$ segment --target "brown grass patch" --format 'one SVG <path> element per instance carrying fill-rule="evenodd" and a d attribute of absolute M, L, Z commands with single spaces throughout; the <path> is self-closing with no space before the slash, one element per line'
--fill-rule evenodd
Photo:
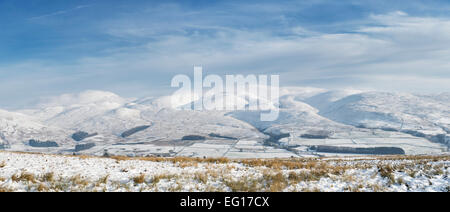
<path fill-rule="evenodd" d="M 140 175 L 133 178 L 134 183 L 137 184 L 141 184 L 145 182 L 145 174 L 140 174 Z"/>
<path fill-rule="evenodd" d="M 263 178 L 265 182 L 266 185 L 270 187 L 269 188 L 268 190 L 271 192 L 280 192 L 284 190 L 287 187 L 288 183 L 286 179 L 283 174 L 284 173 L 279 172 L 277 173 L 272 173 L 266 174 L 268 173 L 263 173 Z"/>
<path fill-rule="evenodd" d="M 109 177 L 109 175 L 107 175 L 98 179 L 96 184 L 99 185 L 103 184 L 107 184 Z"/>
<path fill-rule="evenodd" d="M 224 185 L 231 189 L 232 192 L 255 192 L 260 191 L 260 182 L 259 182 L 255 179 L 247 178 L 249 177 L 244 177 L 240 179 L 236 180 L 234 180 L 228 177 L 229 178 L 225 178 L 221 181 L 225 184 Z"/>
<path fill-rule="evenodd" d="M 0 186 L 0 193 L 11 192 L 15 191 L 11 189 L 11 188 Z"/>
<path fill-rule="evenodd" d="M 54 174 L 53 172 L 49 172 L 45 174 L 41 177 L 41 180 L 44 182 L 53 182 L 54 180 Z"/>
<path fill-rule="evenodd" d="M 73 185 L 80 185 L 84 187 L 88 185 L 89 183 L 89 181 L 88 181 L 79 175 L 74 175 L 76 176 L 73 176 L 69 179 L 70 183 L 71 181 Z"/>
<path fill-rule="evenodd" d="M 15 182 L 21 182 L 19 181 L 26 182 L 36 183 L 36 179 L 34 175 L 30 173 L 24 172 L 23 172 L 19 175 L 15 175 L 11 176 L 11 180 Z"/>
<path fill-rule="evenodd" d="M 37 186 L 37 191 L 41 192 L 45 192 L 49 190 L 48 187 L 41 183 L 42 184 L 39 184 L 38 188 Z"/>
<path fill-rule="evenodd" d="M 205 173 L 197 172 L 199 173 L 195 173 L 194 175 L 194 179 L 198 181 L 200 183 L 207 184 L 208 180 L 208 175 Z"/>

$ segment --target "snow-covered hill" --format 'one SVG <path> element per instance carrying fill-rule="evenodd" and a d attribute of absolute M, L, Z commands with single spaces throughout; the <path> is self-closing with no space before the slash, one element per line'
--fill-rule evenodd
<path fill-rule="evenodd" d="M 41 121 L 49 125 L 54 125 L 66 128 L 75 128 L 89 119 L 96 116 L 104 114 L 121 107 L 129 100 L 120 97 L 114 93 L 101 91 L 87 91 L 77 94 L 66 94 L 59 96 L 42 100 L 41 102 L 36 105 L 33 109 L 18 111 L 37 118 Z"/>
<path fill-rule="evenodd" d="M 50 141 L 56 142 L 59 145 L 64 145 L 71 142 L 66 135 L 72 131 L 66 129 L 62 129 L 54 126 L 48 126 L 40 122 L 34 118 L 20 113 L 13 112 L 9 112 L 4 110 L 0 110 L 0 147 L 7 148 L 12 146 L 20 148 L 24 148 L 29 145 L 29 141 L 33 139 L 34 140 L 43 142 Z"/>
<path fill-rule="evenodd" d="M 247 157 L 259 151 L 266 152 L 265 141 L 275 142 L 275 148 L 283 148 L 280 142 L 290 141 L 302 150 L 286 152 L 285 156 L 293 154 L 300 156 L 311 155 L 309 147 L 315 144 L 343 145 L 350 144 L 354 147 L 383 146 L 394 146 L 405 149 L 406 153 L 419 154 L 445 151 L 449 141 L 450 117 L 450 93 L 431 95 L 420 95 L 371 91 L 345 90 L 330 90 L 315 88 L 289 87 L 280 89 L 279 105 L 280 109 L 279 118 L 271 122 L 260 121 L 260 111 L 210 111 L 178 110 L 182 106 L 196 103 L 197 99 L 192 102 L 181 94 L 174 106 L 170 96 L 142 98 L 138 99 L 124 98 L 110 92 L 100 91 L 87 91 L 76 94 L 68 94 L 46 99 L 28 109 L 12 112 L 0 110 L 0 136 L 2 147 L 14 150 L 46 151 L 62 153 L 70 153 L 76 151 L 88 154 L 103 154 L 105 150 L 119 154 L 125 153 L 174 155 L 212 155 L 223 156 L 234 152 L 245 152 L 237 154 Z M 30 138 L 40 141 L 55 141 L 60 147 L 32 148 L 28 146 Z M 235 140 L 244 140 L 255 141 L 256 146 L 245 148 L 237 148 Z M 254 94 L 247 98 L 238 92 L 236 100 L 246 104 L 258 97 Z M 257 99 L 269 109 L 279 104 L 266 99 Z M 71 137 L 75 132 L 88 135 L 77 141 Z"/>
<path fill-rule="evenodd" d="M 330 119 L 341 123 L 368 128 L 381 128 L 407 132 L 412 133 L 416 132 L 431 136 L 447 134 L 450 126 L 450 103 L 447 99 L 438 97 L 432 98 L 422 97 L 410 94 L 400 93 L 374 92 L 368 92 L 348 96 L 332 103 L 319 112 L 319 114 Z"/>

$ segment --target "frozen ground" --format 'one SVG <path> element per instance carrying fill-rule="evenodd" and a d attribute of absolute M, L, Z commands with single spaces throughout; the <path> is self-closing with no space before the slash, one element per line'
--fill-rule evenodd
<path fill-rule="evenodd" d="M 135 158 L 121 157 L 105 158 L 82 156 L 70 156 L 4 152 L 0 152 L 0 191 L 401 191 L 427 191 L 450 192 L 450 156 L 446 155 L 436 156 L 402 156 L 380 157 L 361 157 L 306 159 L 250 159 L 232 160 L 223 158 L 211 159 L 179 158 Z M 244 147 L 252 144 L 243 143 L 238 145 Z"/>

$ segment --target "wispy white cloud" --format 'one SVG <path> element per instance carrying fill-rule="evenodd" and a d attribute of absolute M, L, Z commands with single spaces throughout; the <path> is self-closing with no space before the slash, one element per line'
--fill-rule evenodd
<path fill-rule="evenodd" d="M 413 17 L 401 12 L 370 16 L 370 21 L 377 24 L 373 26 L 361 26 L 356 31 L 348 33 L 331 34 L 309 31 L 300 26 L 296 26 L 291 28 L 294 33 L 290 36 L 278 36 L 266 31 L 230 30 L 224 30 L 218 29 L 209 34 L 170 35 L 158 37 L 156 41 L 149 41 L 132 57 L 141 59 L 146 58 L 145 63 L 151 64 L 165 72 L 169 70 L 176 72 L 185 69 L 187 64 L 203 64 L 213 71 L 221 72 L 225 71 L 274 72 L 296 73 L 298 79 L 309 76 L 318 78 L 322 75 L 356 76 L 362 74 L 372 75 L 387 72 L 422 75 L 430 75 L 441 74 L 448 65 L 448 50 L 450 46 L 450 20 L 441 18 L 427 18 Z M 136 61 L 132 63 L 143 65 L 142 62 Z M 127 56 L 118 53 L 118 57 Z"/>
<path fill-rule="evenodd" d="M 75 7 L 74 7 L 70 9 L 62 10 L 57 11 L 52 13 L 42 15 L 29 18 L 29 20 L 36 20 L 50 17 L 55 16 L 66 14 L 74 11 L 86 8 L 91 7 L 91 5 L 80 5 Z"/>

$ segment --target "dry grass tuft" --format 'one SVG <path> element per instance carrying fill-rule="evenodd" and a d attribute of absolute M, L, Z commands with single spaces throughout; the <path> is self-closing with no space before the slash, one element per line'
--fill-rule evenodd
<path fill-rule="evenodd" d="M 280 192 L 284 190 L 287 187 L 288 183 L 286 179 L 283 174 L 284 173 L 279 172 L 275 174 L 263 174 L 263 177 L 266 183 L 266 185 L 270 185 L 269 187 L 269 191 L 272 192 Z"/>
<path fill-rule="evenodd" d="M 96 184 L 96 185 L 107 184 L 109 177 L 109 175 L 106 175 L 106 176 L 99 178 Z"/>
<path fill-rule="evenodd" d="M 49 172 L 45 174 L 44 174 L 41 179 L 41 181 L 46 182 L 53 182 L 54 180 L 54 174 L 53 172 Z"/>
<path fill-rule="evenodd" d="M 226 186 L 234 192 L 254 192 L 261 191 L 260 185 L 262 184 L 257 180 L 252 178 L 244 177 L 240 178 L 242 179 L 234 180 L 229 177 L 226 178 L 225 177 L 222 181 L 224 184 Z"/>
<path fill-rule="evenodd" d="M 48 187 L 41 183 L 42 184 L 39 184 L 38 188 L 37 186 L 37 191 L 42 192 L 47 192 L 49 190 Z"/>
<path fill-rule="evenodd" d="M 390 184 L 396 183 L 395 182 L 395 178 L 393 172 L 396 170 L 389 164 L 380 164 L 376 167 L 378 167 L 378 171 L 381 177 L 388 179 Z"/>
<path fill-rule="evenodd" d="M 79 175 L 74 175 L 76 176 L 72 176 L 69 180 L 73 185 L 77 185 L 85 187 L 85 185 L 86 187 L 89 183 L 90 182 Z"/>
<path fill-rule="evenodd" d="M 173 179 L 178 179 L 179 177 L 178 175 L 172 174 L 159 174 L 161 175 L 156 175 L 152 177 L 152 184 L 155 185 L 158 183 L 162 180 L 167 180 L 169 181 Z"/>
<path fill-rule="evenodd" d="M 134 183 L 137 184 L 141 184 L 145 183 L 145 174 L 140 174 L 140 175 L 133 178 Z"/>
<path fill-rule="evenodd" d="M 15 191 L 14 190 L 10 188 L 6 187 L 0 186 L 0 193 L 11 192 Z"/>
<path fill-rule="evenodd" d="M 24 172 L 23 172 L 19 175 L 15 175 L 11 176 L 11 180 L 15 182 L 27 182 L 36 183 L 36 179 L 34 175 L 30 173 Z"/>
<path fill-rule="evenodd" d="M 201 183 L 206 184 L 207 184 L 208 180 L 208 175 L 205 173 L 197 172 L 199 173 L 195 173 L 194 175 L 194 179 Z"/>

